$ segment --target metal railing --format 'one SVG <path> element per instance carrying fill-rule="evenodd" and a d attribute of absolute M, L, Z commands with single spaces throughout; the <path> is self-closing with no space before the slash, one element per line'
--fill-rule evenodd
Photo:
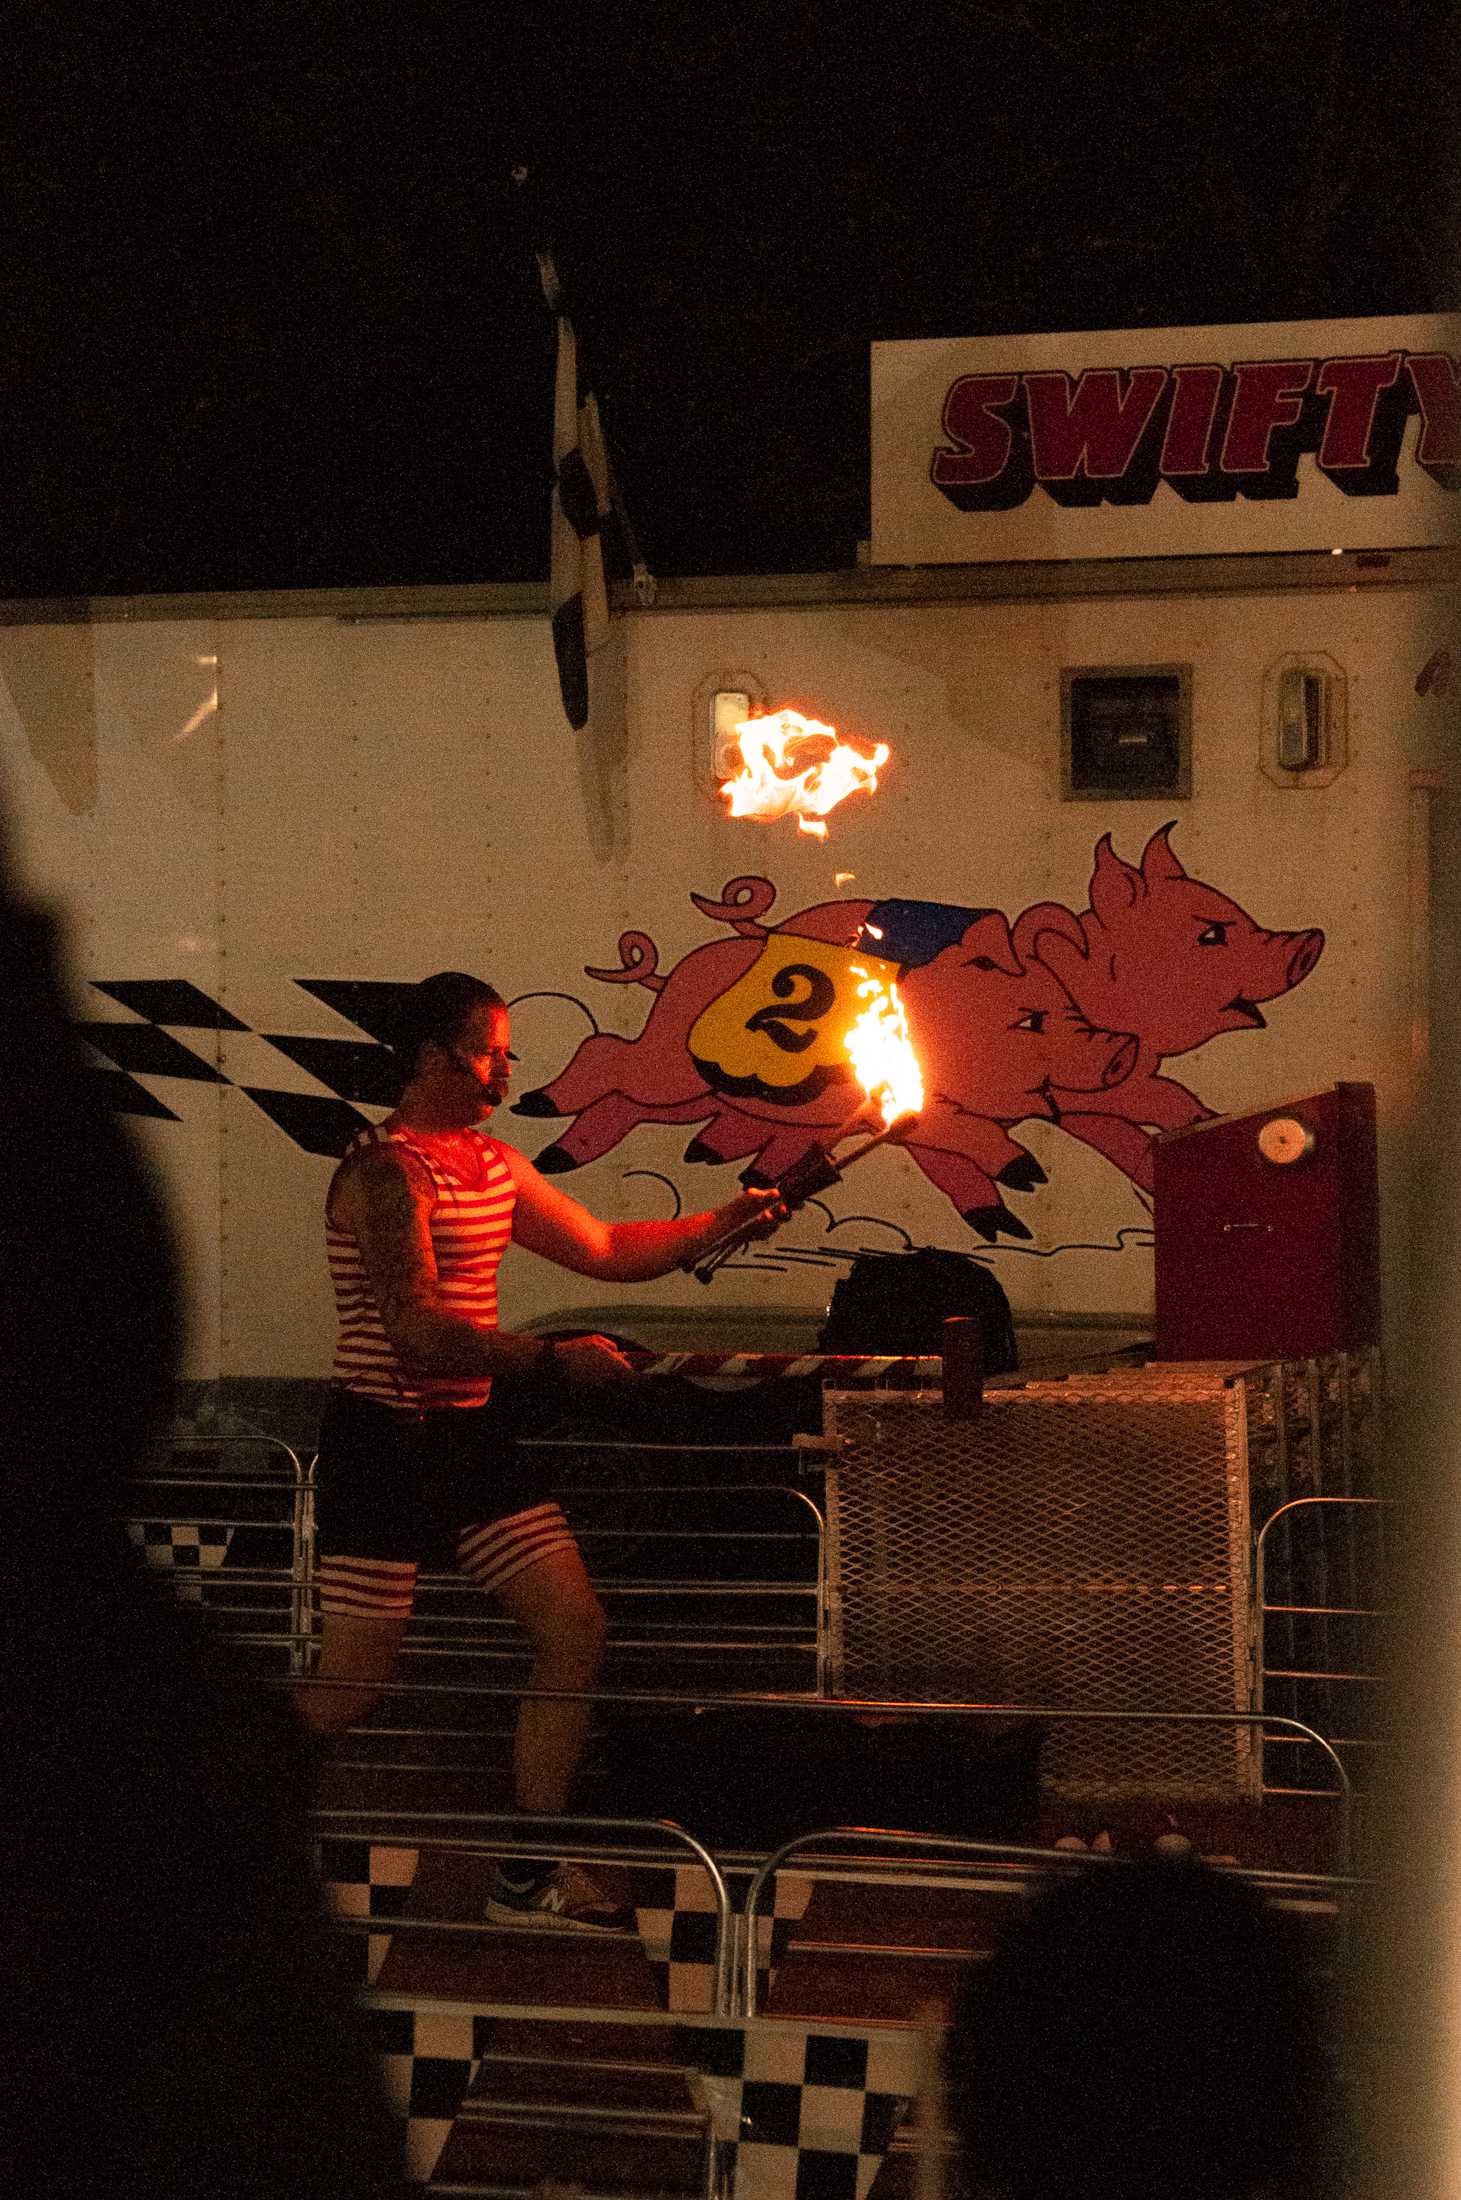
<path fill-rule="evenodd" d="M 498 1625 L 431 1611 L 431 1602 L 456 1577 L 422 1576 L 430 1647 L 415 1647 L 445 1670 L 424 1683 L 434 1693 L 515 1706 L 527 1697 L 655 1708 L 785 1709 L 826 1716 L 887 1715 L 903 1720 L 962 1718 L 974 1726 L 1018 1719 L 1244 1726 L 1283 1746 L 1319 1751 L 1334 1784 L 1264 1791 L 1325 1797 L 1337 1804 L 1339 1875 L 1237 1872 L 1275 1898 L 1332 1908 L 1343 1919 L 1351 1888 L 1354 1788 L 1342 1751 L 1354 1740 L 1330 1741 L 1316 1724 L 1265 1704 L 1264 1687 L 1303 1681 L 1303 1660 L 1282 1667 L 1267 1657 L 1262 1629 L 1269 1608 L 1264 1558 L 1278 1521 L 1308 1505 L 1375 1504 L 1359 1497 L 1297 1498 L 1271 1515 L 1255 1539 L 1254 1601 L 1256 1708 L 1249 1712 L 1068 1709 L 1019 1704 L 931 1703 L 829 1696 L 826 1651 L 826 1555 L 823 1513 L 809 1492 L 786 1483 L 654 1484 L 625 1486 L 624 1499 L 666 1500 L 696 1496 L 786 1504 L 808 1525 L 790 1541 L 810 1546 L 809 1580 L 737 1583 L 601 1571 L 599 1584 L 607 1598 L 642 1605 L 658 1594 L 687 1599 L 763 1593 L 815 1602 L 815 1622 L 805 1633 L 815 1664 L 815 1693 L 642 1689 L 543 1691 L 462 1677 L 445 1669 L 456 1658 L 499 1658 Z M 576 1861 L 662 1867 L 678 1858 L 704 1873 L 714 1922 L 708 2011 L 634 2010 L 636 2023 L 775 2023 L 759 2009 L 763 1916 L 768 1890 L 790 1859 L 808 1878 L 875 1879 L 891 1885 L 994 1884 L 1021 1891 L 1048 1874 L 1104 1866 L 1099 1857 L 963 1837 L 841 1825 L 803 1834 L 738 1867 L 672 1820 L 526 1816 L 516 1813 L 384 1811 L 371 1807 L 321 1810 L 314 1821 L 321 1837 L 495 1856 L 537 1855 L 550 1832 L 554 1851 Z M 287 1627 L 234 1632 L 238 1641 L 288 1649 L 288 1673 L 264 1676 L 271 1686 L 352 1687 L 312 1677 L 314 1552 L 312 1466 L 277 1439 L 189 1439 L 178 1451 L 189 1456 L 262 1444 L 289 1466 L 287 1475 L 240 1476 L 204 1469 L 143 1477 L 133 1495 L 194 1493 L 187 1514 L 130 1506 L 126 1518 L 183 1526 L 259 1526 L 247 1505 L 225 1512 L 213 1496 L 288 1490 L 289 1563 L 280 1569 L 228 1566 L 222 1570 L 237 1587 L 261 1584 L 286 1589 Z M 582 1531 L 581 1541 L 609 1557 L 640 1541 L 668 1554 L 708 1539 L 696 1531 L 635 1524 Z M 336 1921 L 348 1933 L 460 1935 L 484 1930 L 482 1921 L 411 1915 Z M 622 2024 L 624 2008 L 506 2001 L 474 2004 L 486 2013 Z M 787 1456 L 790 1446 L 630 1446 L 620 1449 L 692 1457 L 698 1449 Z M 1370 1608 L 1337 1603 L 1295 1608 L 1293 1616 L 1345 1620 L 1376 1617 Z M 379 1692 L 406 1702 L 422 1693 L 420 1677 L 389 1683 Z M 705 2191 L 720 2192 L 725 2162 L 712 2144 Z M 748 1872 L 745 1906 L 737 1910 L 729 1888 Z M 362 1999 L 389 2008 L 405 1997 L 371 1994 Z M 748 1549 L 772 1533 L 754 1527 L 743 1534 Z M 1320 1677 L 1345 1683 L 1363 1676 L 1337 1672 Z"/>
<path fill-rule="evenodd" d="M 714 1903 L 715 1945 L 711 2007 L 703 2012 L 633 2007 L 635 2026 L 670 2027 L 679 2045 L 672 2063 L 645 2064 L 656 2072 L 676 2068 L 691 2085 L 699 2115 L 631 2104 L 573 2106 L 572 2125 L 587 2138 L 697 2135 L 702 2149 L 702 2193 L 712 2200 L 728 2200 L 734 2151 L 712 2098 L 724 2061 L 706 2050 L 724 2030 L 777 2043 L 808 2032 L 882 2044 L 885 2085 L 888 2049 L 894 2050 L 910 2075 L 898 2091 L 923 2099 L 943 2023 L 925 2008 L 914 2017 L 770 2014 L 760 2007 L 762 1909 L 778 1872 L 794 1859 L 800 1876 L 816 1881 L 1000 1891 L 1014 1897 L 1066 1874 L 1123 1868 L 1120 1860 L 898 1829 L 839 1826 L 810 1830 L 784 1843 L 752 1868 L 740 1913 L 729 1902 L 728 1870 L 686 1830 L 665 1821 L 480 1814 L 317 1812 L 316 1823 L 345 1840 L 378 1838 L 418 1849 L 498 1855 L 528 1854 L 547 1834 L 560 1852 L 582 1861 L 659 1862 L 678 1851 L 704 1873 Z M 372 1987 L 359 1995 L 366 2011 L 422 2013 L 432 2019 L 514 2018 L 573 2027 L 562 2048 L 542 2057 L 548 2065 L 567 2069 L 583 2058 L 586 2027 L 624 2025 L 628 2012 L 620 1994 L 603 2001 L 548 2002 Z M 1357 1881 L 1327 1875 L 1246 1871 L 1233 1873 L 1278 1907 L 1318 1912 L 1343 1924 Z M 487 2104 L 461 2100 L 447 2122 L 503 2124 L 515 2130 L 557 2128 L 562 2119 L 539 2099 L 494 2099 Z M 355 1932 L 481 1933 L 482 1922 L 398 1916 L 337 1921 Z M 928 2107 L 921 2112 L 916 2144 L 925 2178 L 949 2152 L 947 2136 Z M 499 2187 L 440 2180 L 426 2168 L 433 2189 L 485 2195 Z M 842 1944 L 819 1941 L 810 1944 L 818 1955 Z M 844 1951 L 866 1960 L 868 1949 L 848 1943 Z"/>
<path fill-rule="evenodd" d="M 167 1445 L 168 1467 L 129 1476 L 117 1515 L 154 1569 L 172 1573 L 176 1586 L 198 1602 L 220 1603 L 209 1591 L 228 1589 L 228 1633 L 235 1642 L 286 1650 L 292 1671 L 302 1672 L 308 1663 L 314 1566 L 312 1463 L 282 1439 L 266 1435 L 192 1436 Z M 232 1539 L 250 1534 L 288 1538 L 287 1556 L 277 1565 L 239 1563 L 229 1557 Z M 238 1606 L 232 1592 L 251 1588 L 280 1591 L 283 1600 L 275 1605 Z M 225 1532 L 218 1562 L 201 1562 L 196 1554 L 209 1547 L 189 1540 L 211 1529 Z M 236 1453 L 258 1456 L 277 1471 L 235 1472 L 230 1463 Z M 234 1622 L 272 1618 L 287 1613 L 287 1627 L 248 1628 Z M 220 1464 L 186 1470 L 185 1461 L 214 1455 Z M 260 1505 L 221 1502 L 246 1494 L 260 1498 Z M 280 1514 L 271 1518 L 267 1499 L 283 1500 Z"/>
<path fill-rule="evenodd" d="M 119 1514 L 133 1529 L 159 1533 L 146 1555 L 159 1570 L 170 1570 L 189 1595 L 216 1608 L 236 1645 L 286 1652 L 292 1672 L 306 1672 L 319 1636 L 312 1602 L 316 1576 L 313 1464 L 277 1438 L 185 1438 L 170 1448 L 174 1466 L 130 1477 Z M 575 1531 L 590 1558 L 603 1554 L 594 1579 L 607 1604 L 632 1603 L 642 1614 L 654 1598 L 705 1608 L 760 1596 L 805 1613 L 805 1618 L 709 1631 L 693 1647 L 726 1656 L 771 1648 L 806 1660 L 813 1691 L 825 1689 L 825 1519 L 812 1493 L 791 1483 L 740 1482 L 706 1485 L 690 1482 L 631 1485 L 615 1495 L 622 1508 L 679 1506 L 678 1521 L 644 1519 L 614 1526 L 580 1525 Z M 511 1624 L 493 1613 L 467 1581 L 455 1573 L 423 1573 L 418 1584 L 418 1608 L 405 1641 L 406 1655 L 440 1660 L 500 1657 Z M 770 1578 L 748 1571 L 731 1580 L 673 1571 L 616 1574 L 614 1559 L 648 1553 L 660 1561 L 711 1549 L 721 1554 L 807 1551 L 807 1564 Z M 289 1541 L 278 1565 L 240 1565 L 231 1552 L 199 1564 L 188 1538 L 215 1528 L 229 1535 L 268 1528 Z M 206 1451 L 222 1459 L 239 1448 L 261 1450 L 288 1463 L 290 1479 L 206 1470 L 178 1471 L 177 1464 Z M 248 1504 L 225 1505 L 225 1494 L 276 1492 L 289 1487 L 288 1518 L 265 1520 Z M 668 1626 L 638 1640 L 632 1628 L 615 1630 L 619 1650 L 658 1650 L 669 1636 Z M 280 1606 L 239 1607 L 237 1593 L 250 1587 L 288 1592 Z M 567 1502 L 608 1497 L 603 1486 L 562 1486 Z M 775 1507 L 793 1513 L 801 1525 L 784 1529 L 766 1523 Z M 458 1594 L 476 1606 L 459 1616 L 439 1607 Z M 725 1518 L 727 1508 L 742 1510 L 741 1523 Z M 763 1447 L 785 1459 L 787 1446 Z M 720 1514 L 694 1524 L 695 1512 Z M 690 1648 L 682 1628 L 672 1639 Z"/>
<path fill-rule="evenodd" d="M 1344 1623 L 1345 1632 L 1362 1636 L 1378 1627 L 1387 1616 L 1382 1604 L 1372 1601 L 1373 1589 L 1366 1595 L 1353 1551 L 1346 1551 L 1344 1571 L 1357 1603 L 1269 1598 L 1270 1538 L 1277 1540 L 1280 1527 L 1285 1541 L 1299 1522 L 1319 1522 L 1331 1514 L 1373 1515 L 1377 1528 L 1395 1500 L 1348 1493 L 1298 1496 L 1273 1510 L 1256 1534 L 1251 1582 L 1255 1706 L 1266 1709 L 1273 1682 L 1288 1684 L 1289 1700 L 1296 1707 L 1337 1687 L 1353 1691 L 1378 1689 L 1384 1678 L 1378 1670 L 1348 1670 L 1330 1656 L 1330 1621 Z M 1274 1622 L 1314 1621 L 1305 1655 L 1320 1662 L 1275 1664 L 1269 1651 Z M 1334 1751 L 1370 1752 L 1384 1746 L 1378 1735 L 1352 1732 L 1333 1737 Z M 1314 1790 L 1271 1781 L 1265 1776 L 1264 1794 L 1308 1797 Z M 1384 1575 L 1383 1545 L 1377 1539 L 1372 1571 L 1381 1582 Z M 1285 1552 L 1284 1573 L 1291 1579 L 1294 1565 L 1291 1552 Z M 1327 1563 L 1327 1546 L 1318 1556 Z M 1360 1723 L 1354 1714 L 1344 1724 Z"/>
<path fill-rule="evenodd" d="M 917 1722 L 950 1718 L 984 1724 L 1008 1722 L 1204 1726 L 1282 1733 L 1316 1748 L 1334 1770 L 1335 1786 L 1311 1791 L 1338 1804 L 1338 1868 L 1348 1873 L 1352 1862 L 1353 1783 L 1334 1745 L 1316 1729 L 1289 1715 L 1262 1711 L 1224 1712 L 1154 1707 L 1109 1709 L 1004 1703 L 918 1702 L 895 1698 L 814 1697 L 774 1692 L 711 1693 L 703 1691 L 500 1688 L 480 1682 L 455 1683 L 455 1692 L 474 1698 L 614 1704 L 667 1709 L 768 1710 L 827 1716 L 890 1717 Z M 380 1696 L 412 1694 L 416 1685 L 406 1680 L 367 1684 Z M 363 1684 L 356 1679 L 306 1680 L 309 1689 L 359 1690 Z M 293 1680 L 274 1685 L 297 1686 Z"/>
<path fill-rule="evenodd" d="M 577 1862 L 631 1866 L 689 1860 L 705 1873 L 716 1919 L 709 2010 L 714 2018 L 758 2015 L 761 1908 L 768 1886 L 793 1857 L 809 1878 L 876 1878 L 893 1886 L 966 1885 L 979 1876 L 979 1891 L 987 1891 L 991 1866 L 1003 1867 L 1003 1885 L 1018 1893 L 1048 1875 L 1121 1867 L 1121 1858 L 1020 1844 L 868 1826 L 825 1827 L 796 1834 L 758 1862 L 738 1867 L 719 1858 L 689 1830 L 671 1820 L 584 1815 L 343 1807 L 316 1810 L 311 1818 L 318 1837 L 494 1858 L 539 1857 L 546 1837 L 560 1857 Z M 1331 1904 L 1342 1919 L 1350 1896 L 1363 1882 L 1344 1869 L 1334 1873 L 1234 1869 L 1232 1874 L 1280 1901 Z M 336 1917 L 337 1930 L 357 1933 L 481 1934 L 486 1921 L 416 1917 Z M 738 1913 L 730 1901 L 728 1877 L 749 1870 L 745 1901 Z M 857 1847 L 856 1872 L 848 1870 L 853 1859 L 829 1860 L 822 1852 L 832 1845 Z M 503 2013 L 537 2014 L 537 2004 L 503 2001 Z M 931 1878 L 926 1861 L 940 1860 Z"/>
<path fill-rule="evenodd" d="M 983 1888 L 991 1865 L 1023 1867 L 1018 1880 L 1009 1881 L 1010 1889 L 1023 1892 L 1032 1881 L 1094 1869 L 1121 1869 L 1119 1857 L 1083 1852 L 1073 1853 L 1016 1844 L 987 1842 L 956 1836 L 935 1836 L 907 1830 L 866 1827 L 836 1827 L 794 1836 L 766 1858 L 754 1872 L 740 1916 L 740 1959 L 735 1968 L 739 1992 L 736 2014 L 756 2018 L 759 1994 L 758 1926 L 762 1902 L 776 1875 L 792 1858 L 799 1858 L 799 1869 L 810 1876 L 846 1877 L 846 1873 L 808 1856 L 833 1844 L 857 1844 L 860 1876 L 891 1850 L 893 1868 L 881 1876 L 894 1885 L 909 1884 L 907 1868 L 896 1865 L 899 1853 L 914 1859 L 947 1858 L 934 1883 L 957 1885 L 980 1873 Z M 1239 1870 L 1231 1873 L 1279 1901 L 1301 1898 L 1331 1905 L 1341 1917 L 1349 1896 L 1362 1883 L 1346 1875 L 1277 1873 Z M 880 1854 L 870 1859 L 865 1852 L 873 1845 Z M 930 1884 L 926 1870 L 915 1883 Z"/>
<path fill-rule="evenodd" d="M 656 1707 L 763 1707 L 782 1704 L 843 1710 L 848 1705 L 901 1716 L 976 1716 L 980 1718 L 1047 1718 L 1051 1720 L 1245 1727 L 1290 1746 L 1318 1749 L 1337 1773 L 1334 1786 L 1265 1786 L 1265 1793 L 1335 1797 L 1340 1805 L 1340 1855 L 1349 1863 L 1354 1784 L 1335 1746 L 1310 1720 L 1273 1712 L 1264 1700 L 1265 1682 L 1282 1676 L 1263 1658 L 1263 1620 L 1273 1607 L 1267 1604 L 1267 1545 L 1278 1522 L 1308 1507 L 1374 1507 L 1385 1501 L 1357 1496 L 1295 1499 L 1275 1510 L 1254 1540 L 1254 1634 L 1259 1685 L 1253 1712 L 1162 1712 L 1159 1706 L 1136 1709 L 1043 1709 L 1029 1705 L 986 1705 L 833 1698 L 827 1692 L 827 1642 L 825 1638 L 825 1515 L 810 1493 L 786 1483 L 732 1483 L 709 1486 L 653 1483 L 624 1493 L 662 1501 L 709 1496 L 720 1498 L 788 1501 L 813 1523 L 809 1533 L 782 1538 L 763 1529 L 719 1531 L 721 1540 L 813 1542 L 812 1581 L 739 1583 L 749 1592 L 814 1600 L 817 1618 L 804 1642 L 814 1661 L 814 1694 L 725 1690 L 602 1690 L 587 1693 L 587 1701 Z M 236 1640 L 286 1649 L 291 1683 L 308 1677 L 315 1643 L 312 1585 L 315 1575 L 315 1540 L 312 1536 L 312 1463 L 274 1437 L 188 1438 L 172 1447 L 175 1457 L 259 1449 L 287 1464 L 289 1476 L 238 1476 L 218 1472 L 158 1473 L 135 1477 L 122 1515 L 139 1525 L 270 1527 L 291 1537 L 288 1563 L 279 1570 L 230 1565 L 226 1575 L 233 1586 L 285 1586 L 289 1624 L 282 1630 L 231 1630 Z M 496 1636 L 503 1624 L 427 1614 L 427 1625 L 461 1637 L 426 1644 L 407 1638 L 407 1651 L 420 1657 L 493 1657 L 497 1650 L 481 1647 L 484 1631 Z M 724 1597 L 728 1584 L 703 1580 L 642 1582 L 636 1576 L 618 1585 L 609 1574 L 601 1584 L 609 1600 L 618 1592 L 673 1597 Z M 260 1521 L 255 1510 L 229 1511 L 217 1502 L 228 1492 L 258 1492 L 288 1493 L 288 1519 Z M 455 1674 L 430 1681 L 432 1691 L 467 1698 L 498 1696 L 518 1704 L 529 1690 L 473 1683 Z M 207 1492 L 207 1509 L 194 1505 L 182 1517 L 175 1508 L 151 1514 L 139 1505 L 142 1492 L 178 1492 Z M 622 1531 L 626 1539 L 706 1545 L 708 1532 L 641 1524 Z M 424 1575 L 421 1586 L 429 1593 L 462 1586 L 455 1575 Z M 381 1693 L 408 1696 L 420 1693 L 420 1680 L 381 1686 Z M 585 1541 L 600 1532 L 607 1541 L 621 1531 L 586 1529 Z M 739 1643 L 711 1643 L 710 1649 L 747 1648 L 744 1636 Z M 1342 1616 L 1348 1609 L 1332 1605 L 1326 1612 Z M 677 1640 L 668 1628 L 657 1642 Z M 1334 1673 L 1329 1679 L 1372 1679 Z M 312 1688 L 333 1684 L 310 1678 Z M 188 1569 L 195 1581 L 203 1569 Z"/>

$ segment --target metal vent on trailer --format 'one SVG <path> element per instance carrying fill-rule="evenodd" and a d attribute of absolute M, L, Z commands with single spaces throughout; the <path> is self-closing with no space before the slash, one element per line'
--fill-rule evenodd
<path fill-rule="evenodd" d="M 1191 668 L 1184 665 L 1065 668 L 1061 676 L 1062 728 L 1062 795 L 1065 800 L 1186 798 L 1191 794 Z"/>

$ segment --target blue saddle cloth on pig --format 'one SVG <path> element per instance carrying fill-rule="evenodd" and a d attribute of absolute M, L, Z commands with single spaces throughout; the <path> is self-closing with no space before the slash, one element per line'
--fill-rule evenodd
<path fill-rule="evenodd" d="M 875 903 L 858 934 L 857 950 L 881 956 L 907 970 L 932 960 L 946 947 L 955 944 L 973 924 L 994 912 L 987 909 L 916 900 L 893 898 Z"/>

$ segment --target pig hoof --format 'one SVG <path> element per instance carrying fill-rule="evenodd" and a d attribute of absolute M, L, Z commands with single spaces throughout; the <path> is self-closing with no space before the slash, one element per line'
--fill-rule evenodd
<path fill-rule="evenodd" d="M 988 1243 L 994 1243 L 1001 1232 L 1013 1238 L 1028 1240 L 1031 1235 L 1029 1229 L 1001 1204 L 963 1211 L 962 1219 Z"/>
<path fill-rule="evenodd" d="M 687 1163 L 717 1163 L 723 1158 L 707 1143 L 697 1135 L 687 1144 L 682 1157 Z"/>
<path fill-rule="evenodd" d="M 1028 1191 L 1048 1181 L 1047 1174 L 1033 1156 L 1026 1152 L 1022 1152 L 998 1172 L 995 1181 L 1000 1185 L 1019 1191 Z"/>
<path fill-rule="evenodd" d="M 540 1173 L 548 1175 L 566 1172 L 580 1165 L 564 1146 L 555 1142 L 551 1144 L 535 1157 L 535 1165 Z"/>
<path fill-rule="evenodd" d="M 524 1094 L 512 1104 L 511 1112 L 519 1116 L 532 1117 L 547 1117 L 560 1115 L 566 1112 L 555 1107 L 549 1099 L 545 1089 L 539 1088 Z"/>

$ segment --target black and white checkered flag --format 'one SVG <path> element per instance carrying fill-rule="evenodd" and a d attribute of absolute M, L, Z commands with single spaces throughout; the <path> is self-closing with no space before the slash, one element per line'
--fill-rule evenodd
<path fill-rule="evenodd" d="M 557 355 L 553 431 L 554 482 L 551 525 L 551 614 L 554 648 L 564 709 L 571 727 L 582 729 L 589 715 L 588 657 L 608 639 L 609 615 L 603 556 L 603 528 L 613 506 L 610 479 L 596 399 L 581 370 L 577 337 L 563 305 L 553 257 L 542 251 L 537 255 L 545 294 L 557 320 Z"/>

